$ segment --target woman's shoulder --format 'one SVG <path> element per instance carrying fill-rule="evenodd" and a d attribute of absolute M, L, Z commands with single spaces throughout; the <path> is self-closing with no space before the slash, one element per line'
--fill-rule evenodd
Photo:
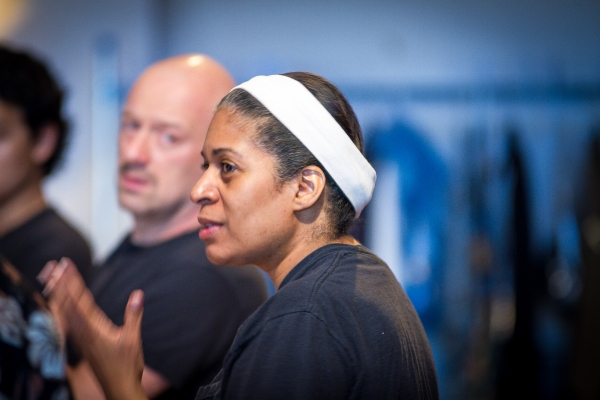
<path fill-rule="evenodd" d="M 362 245 L 330 244 L 319 249 L 307 257 L 292 270 L 282 285 L 281 289 L 286 289 L 286 292 L 301 292 L 303 297 L 309 295 L 308 299 L 313 299 L 319 296 L 340 295 L 348 291 L 353 292 L 358 279 L 365 284 L 379 285 L 388 283 L 393 286 L 397 285 L 397 281 L 387 264 L 373 252 Z"/>
<path fill-rule="evenodd" d="M 363 246 L 357 246 L 341 244 L 332 244 L 323 247 L 314 252 L 299 263 L 288 275 L 275 295 L 270 298 L 265 305 L 263 312 L 273 317 L 302 312 L 319 313 L 341 312 L 349 304 L 360 300 L 356 291 L 358 279 L 362 285 L 369 284 L 376 286 L 392 279 L 391 286 L 397 285 L 392 273 L 384 262 L 372 252 Z M 366 274 L 377 278 L 365 279 Z"/>

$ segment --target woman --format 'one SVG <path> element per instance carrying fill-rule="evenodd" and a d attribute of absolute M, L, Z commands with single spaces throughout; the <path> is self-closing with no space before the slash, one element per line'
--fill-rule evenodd
<path fill-rule="evenodd" d="M 206 242 L 206 253 L 212 263 L 226 265 L 256 264 L 269 275 L 277 289 L 276 293 L 241 326 L 220 372 L 211 385 L 199 389 L 198 398 L 328 399 L 437 399 L 438 395 L 435 367 L 427 338 L 413 306 L 385 263 L 347 234 L 349 227 L 371 198 L 376 174 L 362 154 L 362 135 L 355 115 L 347 101 L 335 86 L 317 75 L 306 73 L 290 73 L 285 75 L 259 76 L 233 89 L 220 103 L 211 123 L 203 150 L 205 172 L 192 191 L 191 197 L 199 206 L 200 238 Z M 139 334 L 142 294 L 134 291 L 127 308 L 123 328 L 114 327 L 97 309 L 69 261 L 50 264 L 41 275 L 56 310 L 63 315 L 67 332 L 84 345 L 84 354 L 90 361 L 109 398 L 144 398 L 138 383 L 141 366 Z"/>

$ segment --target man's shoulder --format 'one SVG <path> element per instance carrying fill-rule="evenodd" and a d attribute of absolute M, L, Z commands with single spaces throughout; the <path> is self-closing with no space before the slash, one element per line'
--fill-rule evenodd
<path fill-rule="evenodd" d="M 195 231 L 152 246 L 135 246 L 127 235 L 112 254 L 98 267 L 95 275 L 92 279 L 92 286 L 116 286 L 118 281 L 124 284 L 133 280 L 147 289 L 154 288 L 158 290 L 177 287 L 179 291 L 200 291 L 207 294 L 214 293 L 229 293 L 233 296 L 249 297 L 258 297 L 257 302 L 262 302 L 266 297 L 267 290 L 264 276 L 257 267 L 251 265 L 238 267 L 213 265 L 206 257 L 204 243 L 200 241 Z"/>
<path fill-rule="evenodd" d="M 127 234 L 100 266 L 103 267 L 125 262 L 129 263 L 162 264 L 166 262 L 172 263 L 174 262 L 186 264 L 208 263 L 204 249 L 204 245 L 199 239 L 196 232 L 193 232 L 180 235 L 158 243 L 150 245 L 137 245 L 132 242 L 131 238 L 131 234 Z"/>

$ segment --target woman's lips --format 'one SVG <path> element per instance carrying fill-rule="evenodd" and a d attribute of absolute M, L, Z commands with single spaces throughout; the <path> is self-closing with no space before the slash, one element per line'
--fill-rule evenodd
<path fill-rule="evenodd" d="M 219 228 L 223 225 L 218 223 L 206 221 L 199 219 L 200 225 L 199 235 L 200 239 L 204 241 L 210 239 L 219 229 Z"/>

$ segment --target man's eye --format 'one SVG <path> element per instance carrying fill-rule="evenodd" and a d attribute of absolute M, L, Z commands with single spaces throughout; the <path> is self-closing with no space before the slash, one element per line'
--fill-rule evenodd
<path fill-rule="evenodd" d="M 136 130 L 139 128 L 139 124 L 134 121 L 122 121 L 121 124 L 121 130 L 124 131 L 131 131 Z"/>
<path fill-rule="evenodd" d="M 163 132 L 161 135 L 161 141 L 165 144 L 171 144 L 177 142 L 177 140 L 178 138 L 173 134 L 169 132 Z"/>

